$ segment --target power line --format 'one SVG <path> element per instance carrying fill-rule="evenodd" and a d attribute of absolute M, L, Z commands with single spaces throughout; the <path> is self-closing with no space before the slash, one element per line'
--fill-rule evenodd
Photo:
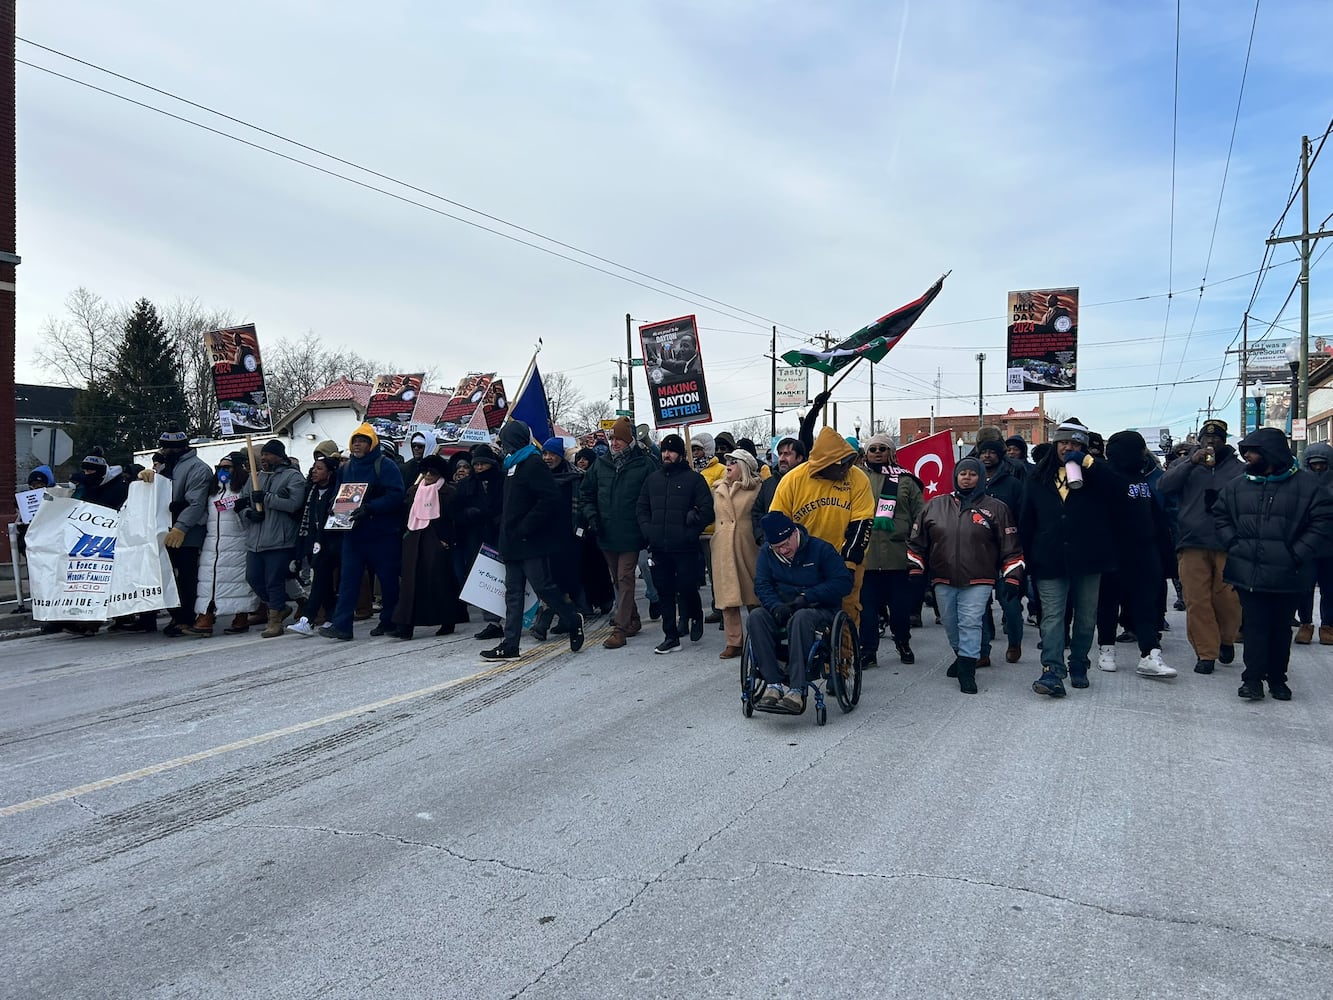
<path fill-rule="evenodd" d="M 1172 287 L 1174 278 L 1174 219 L 1176 184 L 1178 132 L 1179 82 L 1181 25 L 1181 1 L 1177 0 L 1176 9 L 1172 127 L 1170 203 L 1168 247 L 1168 288 Z M 1161 373 L 1161 366 L 1164 360 L 1172 301 L 1172 296 L 1168 296 L 1166 306 L 1162 336 L 1162 346 L 1159 354 L 1158 371 L 1159 380 Z M 1154 409 L 1156 405 L 1157 390 L 1154 390 Z"/>
<path fill-rule="evenodd" d="M 729 318 L 758 326 L 777 326 L 803 337 L 807 335 L 803 330 L 717 299 L 567 243 L 408 182 L 349 160 L 125 75 L 25 38 L 18 38 L 22 42 L 288 144 L 467 212 L 598 262 L 694 297 L 674 294 L 492 228 L 441 210 L 376 186 L 218 129 L 37 64 L 16 58 L 18 63 L 193 126 L 367 189 L 463 223 L 604 274 L 705 309 L 714 309 Z"/>
<path fill-rule="evenodd" d="M 1260 0 L 1256 0 L 1234 115 L 1232 128 L 1207 252 L 1198 297 L 1178 363 L 1176 375 L 1179 376 L 1199 314 L 1218 229 L 1222 207 L 1243 99 L 1257 22 Z M 1171 404 L 1173 389 L 1163 406 L 1163 410 Z"/>

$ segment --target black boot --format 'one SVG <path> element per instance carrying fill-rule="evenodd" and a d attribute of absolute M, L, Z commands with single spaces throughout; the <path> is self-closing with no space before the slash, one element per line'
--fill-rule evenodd
<path fill-rule="evenodd" d="M 977 662 L 976 658 L 960 656 L 957 662 L 957 675 L 961 693 L 977 694 L 978 690 L 975 679 L 976 666 Z"/>
<path fill-rule="evenodd" d="M 910 640 L 899 641 L 895 640 L 895 646 L 902 664 L 913 664 L 915 661 L 914 653 L 910 646 Z"/>

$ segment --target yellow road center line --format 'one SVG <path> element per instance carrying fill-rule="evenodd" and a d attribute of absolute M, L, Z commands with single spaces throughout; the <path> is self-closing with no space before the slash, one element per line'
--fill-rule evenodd
<path fill-rule="evenodd" d="M 470 682 L 500 675 L 529 664 L 534 660 L 524 657 L 517 660 L 507 661 L 483 671 L 352 708 L 336 713 L 205 750 L 0 808 L 0 819 L 131 781 L 151 776 L 234 751 L 259 745 L 281 738 L 345 720 L 352 717 L 424 697 Z"/>

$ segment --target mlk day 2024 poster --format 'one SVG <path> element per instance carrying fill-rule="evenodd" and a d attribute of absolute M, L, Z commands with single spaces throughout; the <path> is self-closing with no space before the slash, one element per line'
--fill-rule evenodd
<path fill-rule="evenodd" d="M 424 380 L 424 373 L 380 375 L 375 376 L 364 419 L 373 426 L 380 436 L 396 441 L 404 439 L 410 426 Z"/>
<path fill-rule="evenodd" d="M 1077 387 L 1078 288 L 1009 291 L 1008 306 L 1006 389 L 1010 392 L 1074 391 Z"/>
<path fill-rule="evenodd" d="M 265 387 L 262 360 L 255 325 L 249 325 L 212 331 L 203 334 L 204 344 L 209 353 L 218 405 L 219 423 L 224 434 L 272 431 L 272 418 Z"/>
<path fill-rule="evenodd" d="M 691 315 L 658 323 L 641 326 L 639 330 L 656 428 L 711 422 L 711 417 L 695 315 Z"/>

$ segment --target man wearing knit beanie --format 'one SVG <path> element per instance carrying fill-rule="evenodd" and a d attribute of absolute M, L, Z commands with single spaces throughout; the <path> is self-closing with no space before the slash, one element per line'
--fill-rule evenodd
<path fill-rule="evenodd" d="M 680 629 L 687 623 L 691 640 L 697 642 L 701 639 L 704 621 L 699 589 L 703 582 L 704 568 L 699 538 L 702 527 L 714 519 L 712 496 L 702 476 L 688 466 L 682 437 L 672 434 L 662 440 L 662 466 L 647 477 L 636 504 L 636 514 L 641 532 L 651 550 L 650 571 L 662 600 L 660 607 L 664 638 L 653 652 L 660 654 L 672 653 L 680 647 Z"/>
<path fill-rule="evenodd" d="M 635 443 L 633 429 L 628 419 L 621 417 L 613 426 L 606 454 L 600 456 L 585 473 L 579 491 L 579 521 L 581 526 L 595 534 L 616 587 L 617 602 L 612 634 L 604 641 L 604 647 L 613 649 L 625 647 L 627 639 L 641 632 L 642 626 L 635 598 L 635 572 L 643 539 L 636 514 L 636 505 L 645 480 L 655 467 L 652 459 Z"/>
<path fill-rule="evenodd" d="M 566 522 L 561 494 L 551 470 L 545 465 L 532 441 L 531 430 L 525 422 L 511 418 L 502 427 L 498 438 L 506 454 L 499 545 L 499 550 L 505 566 L 505 617 L 501 644 L 480 654 L 490 660 L 517 658 L 522 635 L 526 586 L 530 583 L 536 596 L 558 616 L 562 628 L 568 635 L 571 652 L 580 650 L 584 641 L 583 619 L 556 580 L 552 559 L 565 553 L 565 536 L 555 527 Z"/>
<path fill-rule="evenodd" d="M 1118 557 L 1109 526 L 1118 515 L 1129 484 L 1103 460 L 1088 454 L 1089 429 L 1076 422 L 1067 420 L 1052 435 L 1054 443 L 1025 482 L 1018 523 L 1025 562 L 1041 600 L 1041 676 L 1033 684 L 1033 691 L 1055 698 L 1066 696 L 1063 680 L 1067 675 L 1074 688 L 1088 688 L 1089 652 L 1092 646 L 1101 573 L 1114 571 Z M 1068 604 L 1073 606 L 1072 635 L 1066 640 L 1065 615 Z"/>

